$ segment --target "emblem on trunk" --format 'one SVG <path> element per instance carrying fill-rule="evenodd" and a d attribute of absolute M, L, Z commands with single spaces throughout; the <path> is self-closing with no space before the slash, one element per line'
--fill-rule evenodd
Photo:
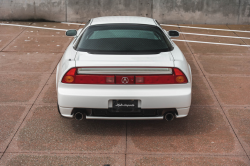
<path fill-rule="evenodd" d="M 129 81 L 128 77 L 122 77 L 121 81 L 124 85 L 125 84 L 129 83 Z"/>

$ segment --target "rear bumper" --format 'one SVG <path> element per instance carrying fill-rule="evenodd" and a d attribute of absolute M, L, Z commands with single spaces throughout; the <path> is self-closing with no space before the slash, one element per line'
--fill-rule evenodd
<path fill-rule="evenodd" d="M 87 118 L 85 119 L 107 120 L 160 120 L 164 119 L 164 117 L 163 115 L 161 116 L 143 117 L 114 117 L 100 116 L 96 116 L 90 115 L 85 117 Z M 69 118 L 73 118 L 75 116 L 72 113 L 72 112 L 74 108 L 70 108 L 60 107 L 60 111 L 62 116 Z M 175 115 L 175 118 L 183 118 L 187 116 L 189 112 L 190 108 L 191 107 L 186 107 L 188 108 L 177 108 L 176 110 L 178 114 Z"/>
<path fill-rule="evenodd" d="M 64 84 L 60 83 L 57 90 L 58 96 L 58 102 L 61 114 L 66 117 L 72 118 L 73 116 L 72 112 L 74 108 L 93 109 L 107 109 L 112 108 L 112 100 L 139 100 L 138 107 L 142 109 L 162 109 L 175 108 L 177 112 L 176 118 L 181 118 L 187 116 L 188 114 L 191 103 L 191 93 L 192 89 L 190 83 L 186 84 L 172 85 L 171 84 L 167 85 L 74 85 Z M 93 117 L 92 115 L 85 117 L 88 119 L 101 119 L 114 120 L 115 118 L 118 120 L 138 120 L 142 118 L 136 117 L 125 117 L 119 118 L 115 117 L 104 117 L 98 118 L 98 116 Z M 162 117 L 143 117 L 142 120 L 159 119 L 164 118 Z"/>

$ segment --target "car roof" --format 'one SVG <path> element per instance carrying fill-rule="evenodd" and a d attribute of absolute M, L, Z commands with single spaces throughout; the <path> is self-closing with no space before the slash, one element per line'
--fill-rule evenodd
<path fill-rule="evenodd" d="M 131 16 L 106 16 L 108 17 L 103 17 L 93 18 L 92 21 L 91 25 L 108 24 L 117 24 L 121 23 L 134 24 L 141 24 L 152 25 L 156 25 L 155 21 L 153 20 L 155 19 L 145 17 Z"/>

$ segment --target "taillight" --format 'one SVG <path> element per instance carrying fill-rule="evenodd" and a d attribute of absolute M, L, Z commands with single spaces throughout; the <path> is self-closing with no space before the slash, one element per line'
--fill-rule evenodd
<path fill-rule="evenodd" d="M 178 83 L 187 83 L 188 81 L 185 75 L 180 69 L 176 68 L 174 68 L 175 82 Z"/>
<path fill-rule="evenodd" d="M 168 74 L 148 75 L 107 75 L 87 74 L 77 74 L 76 70 L 78 69 L 76 68 L 72 68 L 65 74 L 62 80 L 62 83 L 81 84 L 179 84 L 188 83 L 187 77 L 185 75 L 180 69 L 176 68 L 172 68 L 172 74 Z"/>
<path fill-rule="evenodd" d="M 181 70 L 177 68 L 173 68 L 173 72 L 174 71 L 171 75 L 147 75 L 135 76 L 135 83 L 138 84 L 174 84 L 187 83 L 188 81 L 185 75 Z"/>
<path fill-rule="evenodd" d="M 173 84 L 175 83 L 173 75 L 146 75 L 142 76 L 136 76 L 136 84 Z"/>
<path fill-rule="evenodd" d="M 75 82 L 77 84 L 114 84 L 115 78 L 114 76 L 108 75 L 76 75 Z"/>
<path fill-rule="evenodd" d="M 76 72 L 77 68 L 72 68 L 65 74 L 62 80 L 62 83 L 80 84 L 114 84 L 115 82 L 115 76 L 111 75 L 78 75 Z"/>
<path fill-rule="evenodd" d="M 64 76 L 62 80 L 62 83 L 74 83 L 76 74 L 76 68 L 73 68 L 69 70 Z"/>

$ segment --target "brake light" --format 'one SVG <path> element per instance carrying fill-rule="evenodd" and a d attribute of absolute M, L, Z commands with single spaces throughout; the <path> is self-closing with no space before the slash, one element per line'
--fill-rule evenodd
<path fill-rule="evenodd" d="M 115 77 L 114 76 L 106 75 L 76 75 L 75 83 L 78 84 L 114 84 Z"/>
<path fill-rule="evenodd" d="M 79 84 L 179 84 L 188 83 L 187 77 L 185 75 L 180 69 L 176 68 L 172 68 L 173 71 L 172 74 L 168 74 L 150 75 L 107 75 L 87 74 L 80 74 L 76 72 L 77 68 L 72 68 L 65 74 L 62 80 L 62 83 Z"/>
<path fill-rule="evenodd" d="M 143 76 L 136 76 L 136 84 L 173 84 L 175 83 L 173 75 L 152 75 L 154 76 L 150 75 L 145 75 Z"/>

